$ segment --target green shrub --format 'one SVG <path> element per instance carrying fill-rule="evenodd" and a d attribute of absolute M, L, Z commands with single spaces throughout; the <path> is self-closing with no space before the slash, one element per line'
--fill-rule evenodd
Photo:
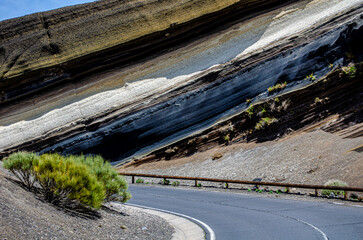
<path fill-rule="evenodd" d="M 3 164 L 4 168 L 8 169 L 10 171 L 24 184 L 26 188 L 31 189 L 33 186 L 35 181 L 33 169 L 33 165 L 38 163 L 39 159 L 39 156 L 33 153 L 23 152 L 18 152 L 10 155 L 9 157 L 4 159 Z"/>
<path fill-rule="evenodd" d="M 329 180 L 323 185 L 326 186 L 342 186 L 340 187 L 348 186 L 347 183 L 344 182 L 339 180 Z M 339 194 L 344 194 L 344 191 L 337 190 L 323 189 L 321 193 L 323 194 L 321 195 L 325 195 L 329 196 L 332 192 L 335 196 L 341 195 Z"/>
<path fill-rule="evenodd" d="M 57 154 L 45 154 L 40 157 L 38 164 L 34 166 L 35 177 L 41 187 L 40 191 L 45 198 L 47 200 L 53 203 L 64 205 L 74 204 L 77 205 L 79 204 L 91 207 L 96 209 L 100 208 L 102 203 L 105 198 L 105 190 L 101 182 L 98 181 L 96 176 L 90 172 L 87 166 L 78 162 L 63 157 Z"/>
<path fill-rule="evenodd" d="M 35 186 L 44 198 L 50 202 L 66 206 L 81 205 L 97 209 L 101 207 L 102 202 L 115 200 L 125 202 L 132 197 L 127 190 L 128 186 L 126 180 L 121 176 L 117 172 L 109 163 L 104 161 L 102 157 L 98 156 L 92 156 L 88 157 L 82 156 L 72 156 L 64 157 L 58 154 L 44 154 L 40 156 L 33 153 L 20 152 L 12 154 L 4 160 L 4 167 L 9 170 L 29 189 Z"/>
<path fill-rule="evenodd" d="M 111 166 L 109 162 L 105 161 L 102 157 L 98 155 L 94 156 L 89 156 L 85 157 L 84 155 L 76 156 L 71 155 L 66 158 L 73 160 L 71 161 L 76 161 L 86 165 L 92 173 L 96 176 L 98 181 L 102 183 L 106 193 L 105 198 L 105 202 L 114 201 L 119 201 L 124 202 L 128 201 L 131 197 L 130 193 L 127 192 L 128 186 L 127 182 L 124 177 L 119 175 L 114 167 Z"/>

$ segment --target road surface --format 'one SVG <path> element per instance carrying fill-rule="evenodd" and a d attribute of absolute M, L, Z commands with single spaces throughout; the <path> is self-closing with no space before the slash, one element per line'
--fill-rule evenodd
<path fill-rule="evenodd" d="M 266 197 L 232 193 L 206 191 L 154 186 L 136 185 L 131 185 L 130 190 L 133 196 L 129 203 L 151 207 L 170 211 L 190 216 L 199 220 L 210 226 L 213 230 L 217 239 L 229 240 L 238 239 L 267 239 L 290 240 L 307 239 L 312 240 L 316 239 L 363 240 L 363 208 L 356 206 L 349 206 L 355 204 L 349 202 L 344 206 L 326 202 L 308 201 L 300 201 L 277 198 L 266 198 Z"/>

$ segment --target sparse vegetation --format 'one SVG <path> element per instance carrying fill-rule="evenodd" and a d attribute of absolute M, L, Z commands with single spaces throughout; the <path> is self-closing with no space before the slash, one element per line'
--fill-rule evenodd
<path fill-rule="evenodd" d="M 230 138 L 229 134 L 225 135 L 224 138 L 225 142 L 227 142 L 227 144 L 230 140 Z"/>
<path fill-rule="evenodd" d="M 344 182 L 340 180 L 329 180 L 323 185 L 326 186 L 342 186 L 340 187 L 348 186 L 347 183 Z M 332 193 L 336 196 L 341 195 L 339 194 L 344 194 L 344 191 L 336 190 L 324 189 L 321 191 L 322 195 L 324 195 L 328 196 Z"/>
<path fill-rule="evenodd" d="M 180 184 L 180 182 L 178 181 L 173 181 L 172 184 L 172 186 L 179 186 Z"/>
<path fill-rule="evenodd" d="M 136 181 L 137 184 L 143 184 L 144 182 L 144 180 L 140 178 L 139 177 Z"/>
<path fill-rule="evenodd" d="M 349 63 L 351 64 L 347 64 L 349 65 L 345 67 L 342 67 L 342 71 L 347 75 L 350 77 L 348 78 L 354 78 L 356 75 L 356 70 L 357 70 L 354 64 L 353 63 Z"/>
<path fill-rule="evenodd" d="M 316 103 L 321 103 L 322 101 L 323 100 L 318 97 L 316 97 L 314 101 Z"/>
<path fill-rule="evenodd" d="M 10 155 L 9 157 L 4 159 L 4 167 L 12 172 L 27 188 L 35 191 L 42 195 L 49 202 L 62 206 L 73 207 L 80 206 L 100 209 L 102 202 L 116 200 L 126 202 L 131 196 L 127 191 L 127 182 L 107 163 L 99 156 L 92 157 L 76 156 L 70 156 L 66 157 L 56 154 L 44 154 L 40 156 L 33 153 L 19 152 Z"/>
<path fill-rule="evenodd" d="M 277 91 L 284 89 L 287 85 L 287 84 L 286 80 L 284 83 L 279 83 L 271 87 L 270 87 L 267 89 L 269 93 Z"/>
<path fill-rule="evenodd" d="M 264 106 L 260 106 L 259 109 L 260 110 L 258 114 L 258 115 L 262 117 L 267 111 L 266 112 L 266 107 Z"/>
<path fill-rule="evenodd" d="M 247 108 L 246 112 L 248 113 L 249 118 L 251 118 L 253 116 L 254 112 L 254 106 L 249 106 L 251 107 Z"/>
<path fill-rule="evenodd" d="M 265 127 L 277 122 L 279 121 L 275 118 L 265 117 L 266 118 L 261 118 L 261 120 L 256 124 L 255 129 L 258 130 L 264 129 Z"/>
<path fill-rule="evenodd" d="M 170 180 L 164 179 L 163 178 L 162 185 L 170 185 Z"/>
<path fill-rule="evenodd" d="M 246 98 L 246 103 L 250 103 L 252 100 L 248 98 L 247 100 Z"/>
<path fill-rule="evenodd" d="M 312 73 L 311 74 L 306 76 L 305 79 L 306 80 L 315 81 L 316 80 L 316 76 Z"/>

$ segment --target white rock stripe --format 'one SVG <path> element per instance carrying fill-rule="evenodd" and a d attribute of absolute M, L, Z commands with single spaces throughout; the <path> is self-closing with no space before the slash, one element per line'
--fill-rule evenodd
<path fill-rule="evenodd" d="M 172 225 L 173 225 L 176 231 L 173 236 L 173 240 L 193 240 L 206 239 L 204 230 L 208 232 L 209 237 L 208 239 L 212 240 L 216 240 L 215 234 L 213 230 L 210 226 L 203 222 L 197 219 L 190 216 L 165 210 L 149 207 L 139 205 L 135 204 L 126 203 L 125 205 L 132 208 L 133 207 L 138 209 L 142 209 L 148 213 L 155 214 L 165 219 Z"/>

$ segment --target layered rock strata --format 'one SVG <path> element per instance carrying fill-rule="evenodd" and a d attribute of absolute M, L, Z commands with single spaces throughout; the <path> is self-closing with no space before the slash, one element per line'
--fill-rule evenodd
<path fill-rule="evenodd" d="M 53 56 L 37 56 L 30 58 L 24 66 L 19 65 L 22 61 L 17 59 L 12 67 L 4 71 L 2 76 L 3 102 L 0 106 L 2 126 L 1 130 L 0 150 L 2 155 L 21 149 L 41 152 L 56 151 L 64 154 L 81 152 L 101 154 L 114 162 L 144 154 L 188 136 L 242 113 L 249 105 L 251 101 L 257 103 L 274 97 L 275 93 L 268 93 L 267 88 L 286 81 L 286 87 L 279 94 L 299 89 L 312 83 L 305 75 L 311 75 L 318 79 L 324 76 L 331 70 L 352 61 L 360 62 L 362 58 L 362 1 L 301 1 L 280 7 L 273 1 L 226 1 L 221 5 L 217 5 L 211 0 L 209 4 L 202 4 L 207 10 L 195 10 L 200 15 L 189 15 L 192 19 L 180 16 L 183 20 L 157 30 L 146 27 L 151 33 L 142 32 L 144 25 L 130 17 L 124 19 L 139 26 L 134 29 L 128 29 L 130 39 L 116 42 L 109 40 L 101 44 L 96 39 L 89 40 L 91 35 L 75 38 L 69 35 L 71 42 L 64 45 L 69 51 L 53 51 Z M 185 4 L 197 7 L 195 1 L 180 2 L 179 8 L 162 2 L 175 11 Z M 28 17 L 2 22 L 4 29 L 15 21 L 25 21 Z M 80 39 L 82 53 L 70 50 L 80 48 L 74 45 L 74 39 Z M 72 11 L 64 9 L 49 15 L 61 16 Z M 139 0 L 142 10 L 154 5 Z M 5 38 L 25 43 L 9 33 Z M 112 1 L 105 1 L 105 5 L 116 11 Z M 2 41 L 3 46 L 14 48 L 10 41 Z M 69 23 L 82 18 L 82 14 L 77 18 L 69 18 Z M 74 7 L 79 10 L 96 4 Z M 141 35 L 133 36 L 132 31 L 140 31 Z M 58 17 L 67 22 L 67 17 Z M 120 36 L 120 32 L 115 31 L 115 36 Z M 151 16 L 159 15 L 151 11 Z M 140 9 L 133 5 L 131 9 Z M 128 15 L 121 11 L 123 17 Z M 147 20 L 150 25 L 154 22 Z"/>

